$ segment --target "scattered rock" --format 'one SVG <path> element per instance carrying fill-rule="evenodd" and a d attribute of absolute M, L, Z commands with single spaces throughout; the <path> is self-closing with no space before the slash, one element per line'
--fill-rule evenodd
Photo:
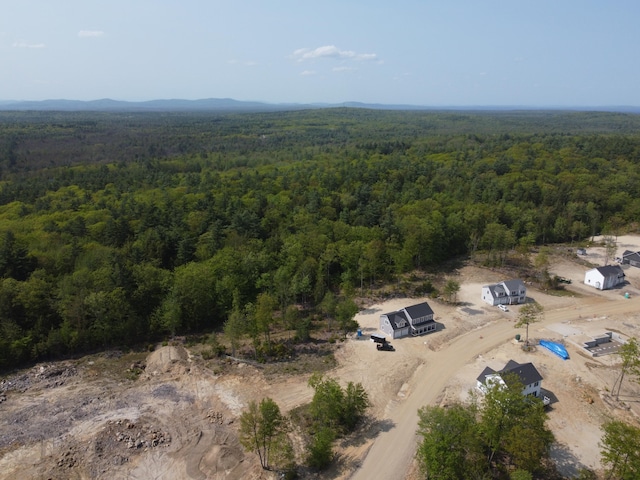
<path fill-rule="evenodd" d="M 207 417 L 208 418 L 210 423 L 213 423 L 221 425 L 224 423 L 224 417 L 222 413 L 217 411 L 209 410 Z"/>

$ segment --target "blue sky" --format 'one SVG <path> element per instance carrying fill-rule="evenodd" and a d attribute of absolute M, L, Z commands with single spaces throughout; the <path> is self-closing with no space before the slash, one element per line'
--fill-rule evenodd
<path fill-rule="evenodd" d="M 483 0 L 398 0 L 394 1 L 362 0 L 271 0 L 0 0 L 0 100 L 92 99 L 109 98 L 121 100 L 228 98 L 276 103 L 339 102 L 348 101 L 436 106 L 598 106 L 625 105 L 640 106 L 640 3 L 636 0 Z"/>

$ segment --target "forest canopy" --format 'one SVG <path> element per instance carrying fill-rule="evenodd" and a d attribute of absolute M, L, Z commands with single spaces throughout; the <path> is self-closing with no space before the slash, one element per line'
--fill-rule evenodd
<path fill-rule="evenodd" d="M 640 213 L 640 115 L 594 112 L 405 112 L 339 108 L 277 113 L 244 114 L 0 112 L 0 369 L 33 360 L 118 345 L 137 344 L 169 335 L 220 329 L 233 310 L 254 304 L 267 293 L 281 313 L 292 305 L 317 308 L 328 293 L 347 296 L 363 286 L 390 281 L 400 274 L 436 266 L 452 258 L 479 250 L 494 251 L 545 243 L 578 241 L 597 233 L 636 229 Z"/>

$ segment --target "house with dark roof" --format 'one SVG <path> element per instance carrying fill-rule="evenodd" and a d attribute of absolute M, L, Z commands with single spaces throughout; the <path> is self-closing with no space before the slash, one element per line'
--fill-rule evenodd
<path fill-rule="evenodd" d="M 625 275 L 622 269 L 619 265 L 607 265 L 609 266 L 598 267 L 590 270 L 585 273 L 584 283 L 600 290 L 610 289 L 625 282 Z"/>
<path fill-rule="evenodd" d="M 640 252 L 633 252 L 627 249 L 623 254 L 621 258 L 621 263 L 630 265 L 636 267 L 640 268 Z"/>
<path fill-rule="evenodd" d="M 545 400 L 544 396 L 541 396 L 541 383 L 543 378 L 532 363 L 519 364 L 511 359 L 502 370 L 496 371 L 487 366 L 477 378 L 477 388 L 485 394 L 489 388 L 498 385 L 505 385 L 503 378 L 508 375 L 512 374 L 518 377 L 523 386 L 523 395 L 530 395 L 541 398 L 541 400 Z"/>
<path fill-rule="evenodd" d="M 426 302 L 421 303 L 406 307 L 400 310 L 383 314 L 380 317 L 380 330 L 393 338 L 401 338 L 409 335 L 416 336 L 432 332 L 437 329 L 437 325 L 434 319 L 434 312 Z"/>
<path fill-rule="evenodd" d="M 526 288 L 523 281 L 517 279 L 513 279 L 490 285 L 486 285 L 482 287 L 482 300 L 493 306 L 500 305 L 509 305 L 525 303 L 526 299 Z"/>

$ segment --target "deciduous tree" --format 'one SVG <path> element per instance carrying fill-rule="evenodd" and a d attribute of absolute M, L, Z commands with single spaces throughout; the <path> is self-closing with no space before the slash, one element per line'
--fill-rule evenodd
<path fill-rule="evenodd" d="M 257 453 L 259 457 L 261 465 L 263 469 L 270 469 L 271 465 L 270 461 L 273 450 L 279 450 L 288 440 L 286 435 L 287 429 L 287 420 L 281 413 L 278 405 L 271 398 L 265 398 L 258 405 L 254 400 L 249 403 L 248 410 L 243 413 L 240 418 L 240 441 L 244 447 Z"/>
<path fill-rule="evenodd" d="M 543 313 L 543 307 L 536 302 L 523 305 L 520 310 L 516 324 L 513 326 L 516 328 L 520 328 L 525 327 L 526 330 L 525 345 L 527 348 L 529 344 L 529 326 L 534 323 L 539 322 Z"/>
<path fill-rule="evenodd" d="M 631 425 L 618 420 L 611 420 L 606 422 L 602 427 L 604 434 L 600 442 L 602 462 L 606 467 L 608 474 L 608 478 L 623 480 L 634 480 L 640 477 L 640 428 Z"/>
<path fill-rule="evenodd" d="M 635 338 L 631 337 L 627 342 L 622 345 L 618 351 L 621 361 L 620 372 L 615 381 L 612 390 L 617 400 L 619 400 L 619 394 L 624 379 L 626 375 L 630 375 L 636 379 L 636 380 L 640 378 L 640 346 Z"/>
<path fill-rule="evenodd" d="M 455 302 L 457 297 L 457 293 L 459 292 L 460 288 L 460 284 L 452 279 L 448 279 L 444 287 L 443 292 L 445 296 L 449 302 Z"/>
<path fill-rule="evenodd" d="M 416 454 L 422 470 L 427 480 L 472 479 L 481 478 L 482 473 L 488 471 L 487 464 L 484 459 L 482 442 L 479 433 L 475 409 L 456 404 L 450 407 L 428 406 L 421 408 L 418 412 L 419 420 L 417 433 L 421 438 Z"/>

